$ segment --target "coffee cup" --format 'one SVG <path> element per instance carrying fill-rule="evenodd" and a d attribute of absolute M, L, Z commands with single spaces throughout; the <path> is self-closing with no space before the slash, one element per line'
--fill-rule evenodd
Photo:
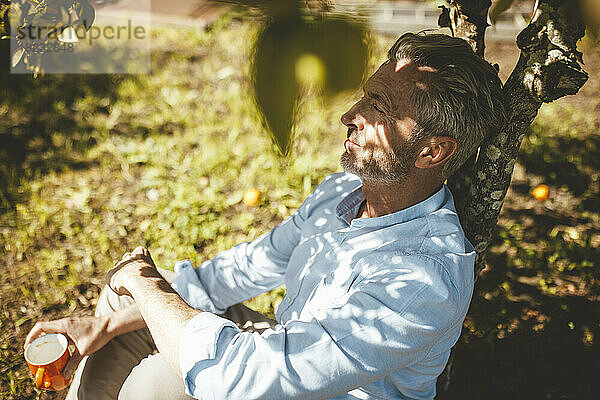
<path fill-rule="evenodd" d="M 56 391 L 64 389 L 70 382 L 70 377 L 66 378 L 61 374 L 66 364 L 72 354 L 72 350 L 65 335 L 58 333 L 51 333 L 37 338 L 30 343 L 25 349 L 24 354 L 25 359 L 34 377 L 36 387 L 41 390 L 52 390 Z"/>

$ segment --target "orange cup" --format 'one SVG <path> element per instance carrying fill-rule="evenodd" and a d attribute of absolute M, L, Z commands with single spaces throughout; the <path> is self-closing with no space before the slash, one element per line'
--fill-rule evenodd
<path fill-rule="evenodd" d="M 67 339 L 65 335 L 58 333 L 51 333 L 37 338 L 28 345 L 24 352 L 25 359 L 34 377 L 36 387 L 41 390 L 52 390 L 56 391 L 64 389 L 70 383 L 70 379 L 65 378 L 61 373 L 72 353 Z"/>

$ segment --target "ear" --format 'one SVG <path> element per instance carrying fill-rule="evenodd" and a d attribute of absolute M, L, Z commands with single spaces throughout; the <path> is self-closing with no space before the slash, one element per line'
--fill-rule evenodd
<path fill-rule="evenodd" d="M 441 166 L 454 154 L 458 146 L 456 139 L 446 136 L 435 136 L 425 139 L 425 140 L 415 161 L 415 167 L 420 168 L 433 168 Z"/>

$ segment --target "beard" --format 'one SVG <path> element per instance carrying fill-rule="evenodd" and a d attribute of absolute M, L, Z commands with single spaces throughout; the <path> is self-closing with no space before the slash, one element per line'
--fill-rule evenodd
<path fill-rule="evenodd" d="M 371 154 L 361 156 L 360 152 L 364 150 L 361 148 L 358 155 L 354 152 L 345 151 L 341 156 L 340 163 L 344 171 L 354 174 L 360 177 L 363 182 L 366 181 L 383 184 L 396 184 L 404 182 L 408 177 L 414 167 L 414 163 L 416 144 L 413 142 L 403 144 L 394 150 L 390 149 L 372 149 Z"/>

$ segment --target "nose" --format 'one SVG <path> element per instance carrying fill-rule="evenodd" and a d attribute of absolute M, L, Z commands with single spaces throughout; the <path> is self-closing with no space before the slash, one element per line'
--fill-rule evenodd
<path fill-rule="evenodd" d="M 357 107 L 359 103 L 357 103 L 353 106 L 346 112 L 341 116 L 341 120 L 342 124 L 346 125 L 350 129 L 355 129 L 362 130 L 364 125 L 363 121 L 363 117 L 358 113 Z"/>
<path fill-rule="evenodd" d="M 346 125 L 347 126 L 351 124 L 353 119 L 353 115 L 351 114 L 352 108 L 342 114 L 341 119 L 342 124 Z"/>

